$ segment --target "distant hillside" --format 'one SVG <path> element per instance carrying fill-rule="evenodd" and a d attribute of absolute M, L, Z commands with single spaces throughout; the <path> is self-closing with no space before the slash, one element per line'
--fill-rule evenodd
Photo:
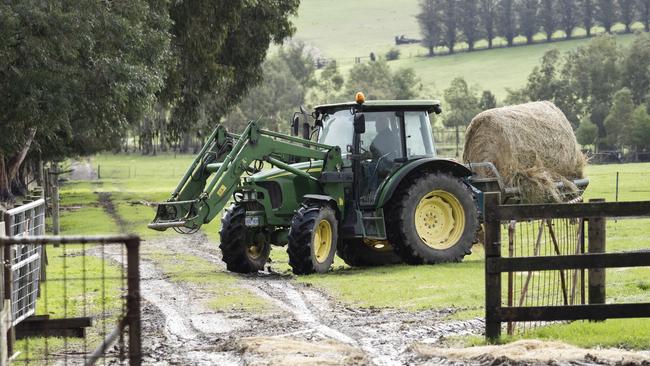
<path fill-rule="evenodd" d="M 367 57 L 372 51 L 381 56 L 394 47 L 394 37 L 403 34 L 411 38 L 419 38 L 420 34 L 415 15 L 418 11 L 418 0 L 302 0 L 298 16 L 295 20 L 297 31 L 295 38 L 301 40 L 318 49 L 322 57 L 336 59 L 344 72 L 353 65 L 355 57 Z M 483 89 L 491 89 L 501 101 L 506 95 L 506 88 L 518 88 L 523 86 L 529 73 L 546 51 L 555 48 L 565 51 L 575 48 L 589 40 L 575 40 L 457 54 L 452 56 L 422 57 L 427 51 L 419 45 L 398 46 L 401 53 L 400 60 L 389 62 L 393 67 L 412 67 L 429 88 L 439 95 L 449 84 L 454 77 L 463 75 L 470 84 L 477 84 Z M 632 35 L 623 35 L 618 37 L 622 44 L 630 43 Z M 584 30 L 577 30 L 576 35 L 584 34 Z M 545 38 L 540 33 L 537 38 Z"/>

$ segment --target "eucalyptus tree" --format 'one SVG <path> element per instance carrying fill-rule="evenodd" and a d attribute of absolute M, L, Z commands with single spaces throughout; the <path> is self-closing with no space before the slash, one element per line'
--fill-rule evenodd
<path fill-rule="evenodd" d="M 506 39 L 508 46 L 512 46 L 514 43 L 514 39 L 516 35 L 517 25 L 515 10 L 515 0 L 498 0 L 498 25 L 499 35 Z"/>
<path fill-rule="evenodd" d="M 495 25 L 497 21 L 497 10 L 498 0 L 479 0 L 480 11 L 479 22 L 480 25 L 483 29 L 483 33 L 487 39 L 489 49 L 493 48 L 493 41 L 496 32 Z"/>
<path fill-rule="evenodd" d="M 578 26 L 579 22 L 579 10 L 578 3 L 574 0 L 557 0 L 557 10 L 560 15 L 560 26 L 564 30 L 566 39 L 571 39 L 573 35 L 574 29 Z"/>
<path fill-rule="evenodd" d="M 479 40 L 482 33 L 480 30 L 480 11 L 478 2 L 475 0 L 461 0 L 460 15 L 460 23 L 463 35 L 463 39 L 467 42 L 469 51 L 474 50 L 474 46 L 477 40 Z"/>
<path fill-rule="evenodd" d="M 441 31 L 440 6 L 440 0 L 420 0 L 420 11 L 416 17 L 419 25 L 422 38 L 422 45 L 428 49 L 428 56 L 434 56 L 435 48 L 440 43 L 442 30 Z"/>

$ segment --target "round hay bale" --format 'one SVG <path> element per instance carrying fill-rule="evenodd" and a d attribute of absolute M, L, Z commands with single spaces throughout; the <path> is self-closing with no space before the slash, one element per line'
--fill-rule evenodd
<path fill-rule="evenodd" d="M 562 181 L 569 190 L 577 191 L 571 180 L 583 178 L 586 161 L 580 150 L 571 126 L 564 113 L 551 102 L 542 101 L 487 110 L 477 115 L 471 122 L 466 131 L 463 159 L 465 163 L 492 162 L 498 170 L 507 186 L 519 187 L 522 195 L 522 201 L 526 203 L 561 202 L 562 198 L 555 182 Z M 488 171 L 480 172 L 485 175 L 489 175 Z"/>

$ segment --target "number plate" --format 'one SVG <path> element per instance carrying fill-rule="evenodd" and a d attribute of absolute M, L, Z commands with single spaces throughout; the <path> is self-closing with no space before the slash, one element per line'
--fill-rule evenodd
<path fill-rule="evenodd" d="M 256 216 L 252 216 L 248 217 L 249 216 L 245 217 L 245 226 L 251 226 L 253 227 L 260 226 L 260 217 Z"/>

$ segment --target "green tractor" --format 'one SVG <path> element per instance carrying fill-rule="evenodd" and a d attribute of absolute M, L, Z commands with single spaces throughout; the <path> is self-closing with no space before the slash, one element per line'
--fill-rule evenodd
<path fill-rule="evenodd" d="M 398 263 L 421 264 L 461 261 L 470 252 L 480 226 L 481 190 L 503 190 L 499 178 L 482 178 L 473 176 L 471 167 L 437 157 L 429 117 L 431 113 L 441 113 L 438 101 L 365 101 L 361 93 L 355 102 L 321 105 L 309 113 L 304 110 L 294 116 L 291 136 L 261 129 L 252 121 L 240 135 L 229 133 L 221 124 L 217 127 L 185 174 L 168 201 L 158 204 L 156 217 L 148 227 L 157 230 L 172 228 L 181 233 L 192 233 L 218 216 L 227 204 L 231 202 L 222 219 L 220 248 L 228 270 L 243 273 L 255 272 L 263 268 L 269 257 L 271 245 L 286 246 L 291 267 L 296 274 L 324 273 L 329 270 L 336 254 L 350 266 L 373 266 Z"/>

